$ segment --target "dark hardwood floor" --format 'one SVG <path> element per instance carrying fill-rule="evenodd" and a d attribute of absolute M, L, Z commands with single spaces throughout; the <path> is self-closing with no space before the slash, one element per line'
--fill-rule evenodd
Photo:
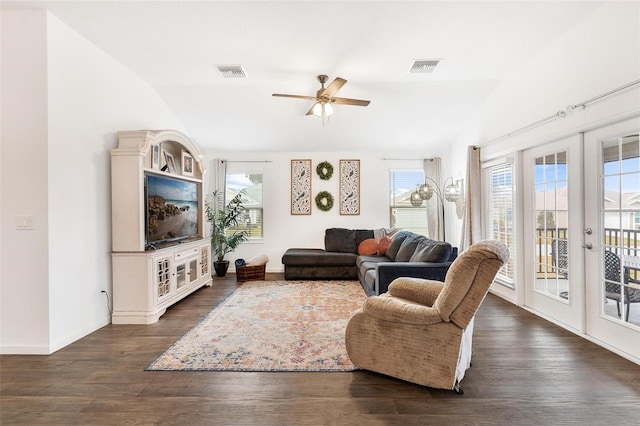
<path fill-rule="evenodd" d="M 0 421 L 2 425 L 35 424 L 76 425 L 166 424 L 197 425 L 375 425 L 475 424 L 544 425 L 580 424 L 585 425 L 636 425 L 640 423 L 640 366 L 624 359 L 504 301 L 489 294 L 476 317 L 473 364 L 462 383 L 464 395 L 423 387 L 369 372 L 331 373 L 164 372 L 143 370 L 237 287 L 234 274 L 225 279 L 215 279 L 214 286 L 200 290 L 168 310 L 158 323 L 151 325 L 109 325 L 49 356 L 0 356 Z M 279 279 L 281 275 L 273 274 L 266 279 Z"/>

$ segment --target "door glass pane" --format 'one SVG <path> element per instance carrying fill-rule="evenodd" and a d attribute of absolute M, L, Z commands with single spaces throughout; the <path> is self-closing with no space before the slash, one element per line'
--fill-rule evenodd
<path fill-rule="evenodd" d="M 561 163 L 557 165 L 557 180 L 560 181 L 567 181 L 568 177 L 567 178 L 567 174 L 566 153 L 563 152 L 558 154 L 558 158 Z"/>
<path fill-rule="evenodd" d="M 611 210 L 618 211 L 620 204 L 620 194 L 619 190 L 620 186 L 620 177 L 617 171 L 613 174 L 608 176 L 606 174 L 603 179 L 604 188 L 603 195 L 603 206 L 605 210 Z M 619 169 L 615 168 L 611 170 L 617 170 Z"/>
<path fill-rule="evenodd" d="M 567 160 L 566 150 L 536 158 L 534 164 L 534 195 L 536 238 L 535 244 L 536 264 L 535 291 L 562 301 L 569 301 L 569 269 L 568 246 L 568 193 Z"/>
<path fill-rule="evenodd" d="M 602 254 L 602 311 L 606 317 L 640 327 L 640 174 L 640 156 L 638 135 L 636 134 L 601 142 L 602 164 L 602 208 L 601 215 L 603 227 Z"/>
<path fill-rule="evenodd" d="M 544 210 L 545 208 L 545 197 L 541 196 L 536 196 L 535 199 L 535 208 L 537 211 Z M 544 193 L 545 189 L 545 185 L 536 185 L 535 188 L 535 193 Z"/>

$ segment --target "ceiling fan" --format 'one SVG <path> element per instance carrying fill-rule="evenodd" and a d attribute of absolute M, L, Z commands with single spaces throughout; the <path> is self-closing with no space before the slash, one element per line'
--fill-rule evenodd
<path fill-rule="evenodd" d="M 321 88 L 317 91 L 316 96 L 295 95 L 274 93 L 272 96 L 279 97 L 284 97 L 316 101 L 305 115 L 314 115 L 323 117 L 327 117 L 333 114 L 333 108 L 332 104 L 336 104 L 362 106 L 367 106 L 371 101 L 337 97 L 333 97 L 342 87 L 348 81 L 337 76 L 325 89 L 325 84 L 328 80 L 328 75 L 318 75 L 317 78 L 321 84 Z"/>

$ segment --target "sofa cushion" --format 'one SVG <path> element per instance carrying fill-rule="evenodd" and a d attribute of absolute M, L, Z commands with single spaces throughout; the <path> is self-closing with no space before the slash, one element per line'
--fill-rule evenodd
<path fill-rule="evenodd" d="M 368 270 L 375 270 L 376 266 L 376 262 L 362 262 L 358 267 L 359 274 L 360 276 L 364 276 Z"/>
<path fill-rule="evenodd" d="M 349 253 L 328 252 L 321 249 L 297 248 L 293 248 L 286 251 L 282 258 L 282 263 L 285 265 L 296 266 L 355 266 L 357 258 L 357 254 Z"/>
<path fill-rule="evenodd" d="M 371 238 L 363 241 L 359 244 L 358 249 L 358 254 L 361 255 L 373 255 L 377 253 L 378 251 L 378 243 L 375 239 Z"/>
<path fill-rule="evenodd" d="M 409 261 L 412 262 L 421 262 L 438 263 L 447 262 L 451 254 L 452 248 L 450 244 L 446 242 L 436 241 L 428 239 L 425 239 L 419 242 L 414 252 Z"/>
<path fill-rule="evenodd" d="M 392 239 L 388 236 L 384 235 L 386 236 L 382 237 L 379 243 L 378 248 L 378 254 L 381 255 L 385 255 L 388 248 L 391 243 Z"/>
<path fill-rule="evenodd" d="M 376 272 L 375 268 L 369 270 L 365 273 L 363 277 L 364 281 L 364 285 L 363 286 L 367 295 L 377 295 L 375 286 L 376 278 Z"/>
<path fill-rule="evenodd" d="M 384 262 L 388 262 L 392 261 L 387 257 L 385 256 L 374 255 L 376 256 L 361 255 L 357 257 L 356 261 L 356 265 L 359 269 L 363 263 L 367 263 L 368 262 L 373 263 Z"/>
<path fill-rule="evenodd" d="M 355 231 L 355 239 L 356 247 L 357 247 L 365 240 L 374 238 L 374 234 L 373 230 L 357 229 Z"/>
<path fill-rule="evenodd" d="M 325 250 L 328 252 L 350 253 L 357 254 L 356 235 L 355 230 L 340 228 L 328 228 L 325 232 Z"/>
<path fill-rule="evenodd" d="M 411 234 L 407 231 L 400 231 L 393 237 L 391 242 L 389 246 L 386 251 L 385 255 L 392 260 L 395 260 L 397 254 L 403 241 Z"/>
<path fill-rule="evenodd" d="M 389 260 L 383 257 L 372 257 L 366 256 L 371 260 L 363 261 L 365 262 L 356 263 L 356 265 L 359 271 L 363 274 L 367 271 L 372 269 L 375 270 L 377 264 L 383 262 L 387 261 Z"/>
<path fill-rule="evenodd" d="M 395 260 L 397 262 L 406 262 L 410 260 L 418 244 L 425 237 L 417 236 L 410 236 L 405 238 L 400 247 L 396 255 Z"/>

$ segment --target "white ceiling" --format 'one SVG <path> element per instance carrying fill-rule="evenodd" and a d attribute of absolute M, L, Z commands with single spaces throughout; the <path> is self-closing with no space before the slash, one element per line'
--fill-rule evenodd
<path fill-rule="evenodd" d="M 226 1 L 2 1 L 2 9 L 46 9 L 152 85 L 184 124 L 190 136 L 205 150 L 228 151 L 321 151 L 382 150 L 433 151 L 455 139 L 501 80 L 525 65 L 526 61 L 598 7 L 603 2 L 517 1 L 485 2 L 382 1 L 378 2 L 334 1 Z M 331 82 L 337 75 L 348 80 L 337 96 L 372 100 L 368 107 L 335 105 L 335 114 L 323 128 L 321 118 L 304 115 L 313 103 L 303 100 L 271 97 L 272 93 L 313 95 L 318 88 L 317 74 L 327 74 Z M 443 58 L 434 74 L 407 74 L 413 59 Z M 248 75 L 248 79 L 222 79 L 215 65 L 242 64 Z"/>

